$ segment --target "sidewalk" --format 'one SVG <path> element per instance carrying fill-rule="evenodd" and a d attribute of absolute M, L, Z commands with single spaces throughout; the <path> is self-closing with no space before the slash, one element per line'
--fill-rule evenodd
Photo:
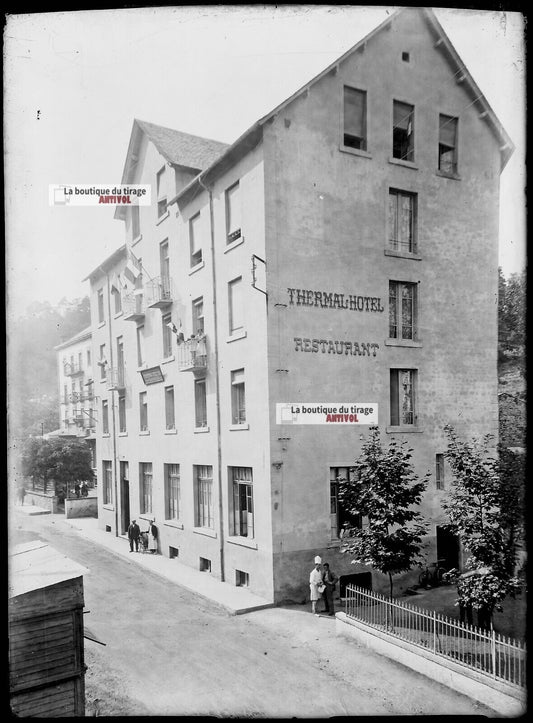
<path fill-rule="evenodd" d="M 181 563 L 176 559 L 170 559 L 160 554 L 130 553 L 127 536 L 115 536 L 98 528 L 98 520 L 94 518 L 75 518 L 67 519 L 62 515 L 51 515 L 53 517 L 77 530 L 80 535 L 107 549 L 111 552 L 124 558 L 130 563 L 138 565 L 166 579 L 170 582 L 181 586 L 222 607 L 231 614 L 236 615 L 271 607 L 275 605 L 268 600 L 258 596 L 243 588 L 219 581 L 206 572 L 201 572 Z M 15 509 L 30 514 L 23 506 Z"/>

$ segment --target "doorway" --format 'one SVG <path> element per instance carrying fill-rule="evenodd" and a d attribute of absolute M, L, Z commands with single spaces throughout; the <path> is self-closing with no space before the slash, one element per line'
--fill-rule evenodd
<path fill-rule="evenodd" d="M 454 568 L 459 568 L 459 540 L 452 532 L 442 527 L 436 526 L 436 532 L 437 554 L 438 565 L 447 570 Z"/>
<path fill-rule="evenodd" d="M 120 476 L 121 498 L 121 535 L 126 533 L 130 523 L 129 473 L 129 463 L 121 461 L 120 464 Z"/>

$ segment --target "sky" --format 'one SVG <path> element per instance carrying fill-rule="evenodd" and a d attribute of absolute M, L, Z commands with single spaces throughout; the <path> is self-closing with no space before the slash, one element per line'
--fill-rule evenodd
<path fill-rule="evenodd" d="M 245 130 L 334 61 L 389 16 L 397 6 L 267 5 L 186 6 L 159 8 L 137 8 L 9 15 L 4 34 L 4 116 L 7 302 L 9 318 L 21 316 L 32 302 L 80 298 L 89 292 L 88 283 L 81 280 L 125 241 L 123 223 L 114 219 L 114 206 L 70 207 L 48 205 L 49 184 L 120 184 L 134 118 L 232 144 Z M 506 277 L 526 266 L 525 182 L 525 75 L 524 16 L 516 12 L 436 8 L 435 13 L 454 46 L 515 145 L 515 151 L 500 177 L 500 264 Z"/>

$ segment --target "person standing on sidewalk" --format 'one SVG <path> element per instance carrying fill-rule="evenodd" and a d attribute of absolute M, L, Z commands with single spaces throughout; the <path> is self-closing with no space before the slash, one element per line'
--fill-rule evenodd
<path fill-rule="evenodd" d="M 149 524 L 148 533 L 148 548 L 151 554 L 157 553 L 157 547 L 158 529 L 154 523 L 154 520 L 151 520 Z"/>
<path fill-rule="evenodd" d="M 330 616 L 334 616 L 334 594 L 336 587 L 336 583 L 338 580 L 337 576 L 331 571 L 328 562 L 323 564 L 322 581 L 325 588 L 323 596 L 325 607 L 325 611 Z"/>
<path fill-rule="evenodd" d="M 315 566 L 313 570 L 311 571 L 309 579 L 310 591 L 310 597 L 313 614 L 318 615 L 316 605 L 321 596 L 323 584 L 322 582 L 321 561 L 321 557 L 317 556 L 314 558 Z"/>
<path fill-rule="evenodd" d="M 134 543 L 135 545 L 135 551 L 138 552 L 139 546 L 140 528 L 137 524 L 135 518 L 130 524 L 127 531 L 130 547 L 130 552 L 133 552 Z"/>

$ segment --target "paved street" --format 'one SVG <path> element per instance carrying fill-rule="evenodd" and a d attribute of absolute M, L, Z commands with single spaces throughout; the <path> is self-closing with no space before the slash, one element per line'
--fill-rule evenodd
<path fill-rule="evenodd" d="M 311 616 L 307 606 L 265 609 L 238 616 L 229 615 L 216 605 L 136 564 L 134 556 L 121 558 L 80 535 L 58 515 L 29 516 L 13 512 L 10 521 L 10 544 L 40 538 L 91 570 L 84 578 L 87 628 L 106 644 L 106 648 L 86 640 L 87 663 L 91 666 L 87 678 L 89 692 L 91 675 L 103 670 L 123 700 L 122 715 L 213 715 L 221 717 L 325 717 L 354 715 L 482 715 L 497 717 L 492 711 L 346 639 L 335 636 L 335 619 Z M 109 702 L 104 699 L 99 704 L 99 715 L 105 715 Z"/>

